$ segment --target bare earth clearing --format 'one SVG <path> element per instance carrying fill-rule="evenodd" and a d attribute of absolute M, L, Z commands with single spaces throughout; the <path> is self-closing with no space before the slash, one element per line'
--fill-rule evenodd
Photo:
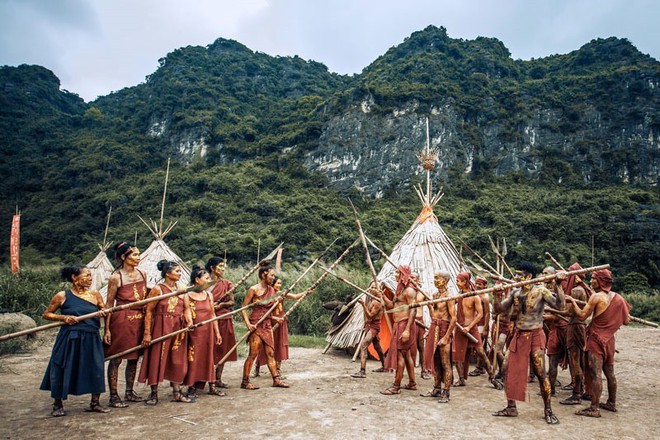
<path fill-rule="evenodd" d="M 537 382 L 528 387 L 529 402 L 519 404 L 520 417 L 511 419 L 491 417 L 491 412 L 503 408 L 506 402 L 503 391 L 493 390 L 484 377 L 470 378 L 466 388 L 453 388 L 450 404 L 438 404 L 435 399 L 419 397 L 419 393 L 431 390 L 432 381 L 418 380 L 420 391 L 404 391 L 398 396 L 383 396 L 378 393 L 392 381 L 393 374 L 369 373 L 377 364 L 370 360 L 367 379 L 353 379 L 348 376 L 360 367 L 342 352 L 332 351 L 323 356 L 318 349 L 291 348 L 291 361 L 285 363 L 284 372 L 292 386 L 289 390 L 271 388 L 269 374 L 253 380 L 262 389 L 255 391 L 239 390 L 242 361 L 228 364 L 224 375 L 231 385 L 225 398 L 204 395 L 194 404 L 170 403 L 170 387 L 161 385 L 160 405 L 151 408 L 137 402 L 126 409 L 114 409 L 109 415 L 83 413 L 90 396 L 71 396 L 65 404 L 67 417 L 56 419 L 50 417 L 51 400 L 48 392 L 38 390 L 50 353 L 50 343 L 45 344 L 32 354 L 0 358 L 0 418 L 0 436 L 7 439 L 40 438 L 139 438 L 175 439 L 254 438 L 261 436 L 272 438 L 485 438 L 615 438 L 660 439 L 660 399 L 657 394 L 660 383 L 659 330 L 625 327 L 617 335 L 616 371 L 619 385 L 618 413 L 603 412 L 601 420 L 574 416 L 573 412 L 582 406 L 562 406 L 553 398 L 553 407 L 561 422 L 558 426 L 547 426 L 542 417 L 542 405 Z M 560 372 L 559 379 L 564 385 L 571 381 L 566 369 Z M 149 393 L 146 386 L 140 384 L 136 389 L 143 397 Z M 559 399 L 568 397 L 569 391 L 559 391 Z M 102 396 L 102 403 L 107 404 L 107 394 Z"/>

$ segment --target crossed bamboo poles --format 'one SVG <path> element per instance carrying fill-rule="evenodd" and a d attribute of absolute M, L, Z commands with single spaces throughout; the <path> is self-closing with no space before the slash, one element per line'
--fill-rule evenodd
<path fill-rule="evenodd" d="M 141 300 L 114 307 L 99 310 L 99 311 L 75 317 L 77 322 L 97 317 L 102 317 L 112 313 L 144 305 L 154 301 L 160 300 L 194 291 L 198 292 L 214 286 L 220 279 L 198 286 L 192 286 L 154 297 Z M 64 325 L 66 325 L 64 321 L 56 322 L 21 331 L 5 335 L 0 336 L 0 342 L 26 335 L 35 333 Z M 242 284 L 259 268 L 259 264 L 257 264 L 241 278 L 229 292 L 234 292 L 238 286 Z M 269 254 L 265 259 L 272 259 L 283 245 L 281 244 Z"/>

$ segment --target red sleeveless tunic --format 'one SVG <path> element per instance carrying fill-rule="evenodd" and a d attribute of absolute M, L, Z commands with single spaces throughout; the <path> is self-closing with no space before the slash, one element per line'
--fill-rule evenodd
<path fill-rule="evenodd" d="M 258 325 L 256 331 L 253 333 L 261 338 L 262 342 L 274 349 L 275 348 L 271 321 L 270 319 L 265 319 L 262 323 Z M 252 307 L 252 312 L 249 318 L 249 322 L 254 325 L 263 317 L 272 306 L 272 304 L 258 304 Z M 260 300 L 272 297 L 275 295 L 274 288 L 269 285 L 265 293 L 257 299 Z"/>
<path fill-rule="evenodd" d="M 217 320 L 222 340 L 221 345 L 214 345 L 214 363 L 218 363 L 236 343 L 236 340 L 232 316 L 228 316 Z M 223 279 L 218 282 L 212 289 L 213 299 L 214 302 L 227 302 L 230 298 L 227 292 L 234 287 L 230 281 Z M 230 312 L 231 308 L 224 307 L 215 311 L 217 317 Z M 228 357 L 225 362 L 238 360 L 237 352 L 235 349 Z"/>
<path fill-rule="evenodd" d="M 111 344 L 104 347 L 106 357 L 113 355 L 137 346 L 141 344 L 144 330 L 144 306 L 137 306 L 136 308 L 132 308 L 112 313 L 110 318 L 109 329 L 111 333 Z M 124 305 L 144 299 L 147 294 L 146 276 L 142 271 L 138 270 L 143 280 L 137 282 L 124 285 L 121 270 L 119 274 L 121 284 L 116 293 L 115 306 Z M 129 360 L 134 359 L 138 359 L 142 352 L 141 350 L 130 353 L 119 358 Z"/>
<path fill-rule="evenodd" d="M 165 380 L 169 380 L 174 383 L 181 384 L 186 376 L 188 365 L 188 354 L 187 333 L 182 333 L 150 346 L 145 351 L 139 376 L 139 381 L 151 385 L 155 385 Z M 183 299 L 175 296 L 158 301 L 154 312 L 152 332 L 152 340 L 185 327 L 185 322 L 183 314 L 184 308 Z M 172 290 L 164 284 L 159 285 L 164 295 Z"/>
<path fill-rule="evenodd" d="M 206 382 L 211 382 L 215 381 L 214 363 L 213 355 L 214 357 L 215 334 L 213 328 L 213 324 L 207 324 L 197 328 L 193 331 L 189 333 L 188 344 L 188 369 L 184 384 L 191 386 L 198 382 L 202 382 L 202 390 Z M 208 320 L 214 317 L 213 306 L 210 296 L 208 294 L 204 300 L 198 301 L 190 297 L 190 305 L 193 318 L 193 323 L 197 323 Z"/>

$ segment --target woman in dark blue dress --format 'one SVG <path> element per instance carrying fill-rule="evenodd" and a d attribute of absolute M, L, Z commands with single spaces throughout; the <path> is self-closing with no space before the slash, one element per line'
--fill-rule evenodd
<path fill-rule="evenodd" d="M 104 371 L 104 351 L 99 331 L 100 319 L 95 317 L 78 322 L 76 317 L 98 311 L 105 306 L 100 292 L 89 291 L 92 281 L 91 271 L 83 266 L 64 267 L 61 272 L 64 279 L 72 283 L 72 289 L 59 292 L 54 296 L 43 315 L 44 320 L 63 321 L 66 325 L 61 327 L 56 339 L 48 366 L 40 388 L 42 390 L 50 390 L 54 399 L 52 417 L 65 416 L 63 404 L 69 394 L 76 395 L 92 393 L 90 407 L 85 411 L 105 413 L 110 411 L 99 404 L 100 393 L 105 392 Z M 55 313 L 59 308 L 60 314 Z"/>

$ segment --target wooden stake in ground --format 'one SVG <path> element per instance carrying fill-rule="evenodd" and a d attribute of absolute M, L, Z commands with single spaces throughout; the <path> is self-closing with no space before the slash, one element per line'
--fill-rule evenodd
<path fill-rule="evenodd" d="M 312 263 L 294 282 L 291 286 L 285 289 L 273 300 L 273 304 L 270 309 L 266 311 L 262 318 L 257 321 L 255 328 L 259 326 L 265 319 L 270 319 L 270 315 L 284 299 L 286 296 L 302 279 L 320 260 L 330 248 L 338 239 L 337 237 Z M 238 346 L 250 336 L 254 332 L 248 329 L 248 330 L 225 355 L 216 365 L 223 364 L 230 355 L 235 351 Z"/>
<path fill-rule="evenodd" d="M 374 286 L 378 289 L 378 284 L 377 275 L 371 259 L 369 250 L 361 224 L 356 209 L 349 198 L 349 203 L 350 203 L 354 213 L 356 225 L 357 225 L 360 238 L 365 251 L 366 260 L 369 266 L 372 275 Z M 385 321 L 391 334 L 393 334 L 392 329 L 392 324 L 389 319 L 385 316 Z M 383 310 L 385 310 L 385 305 L 384 301 L 381 296 L 379 300 L 382 306 Z"/>

